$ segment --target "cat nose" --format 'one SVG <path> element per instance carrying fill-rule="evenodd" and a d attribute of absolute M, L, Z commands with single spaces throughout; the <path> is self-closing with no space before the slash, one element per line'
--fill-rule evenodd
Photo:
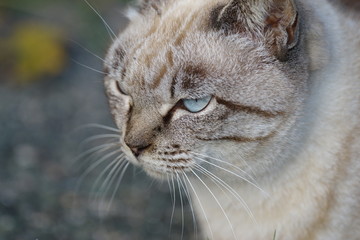
<path fill-rule="evenodd" d="M 125 144 L 129 147 L 135 157 L 137 157 L 147 149 L 151 146 L 151 142 L 147 141 L 144 138 L 142 139 L 135 138 L 131 135 L 127 135 L 124 140 Z"/>
<path fill-rule="evenodd" d="M 136 157 L 137 157 L 148 148 L 149 148 L 151 144 L 144 146 L 130 146 L 128 145 L 130 149 L 134 155 Z"/>

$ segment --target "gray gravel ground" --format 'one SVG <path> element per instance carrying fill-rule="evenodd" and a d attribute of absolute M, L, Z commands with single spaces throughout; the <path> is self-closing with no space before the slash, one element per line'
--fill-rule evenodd
<path fill-rule="evenodd" d="M 172 203 L 167 185 L 156 184 L 137 169 L 129 169 L 110 207 L 106 210 L 112 194 L 102 197 L 104 205 L 93 200 L 92 188 L 95 180 L 106 166 L 102 165 L 94 171 L 77 187 L 81 175 L 91 163 L 85 159 L 75 160 L 76 156 L 86 150 L 79 148 L 80 142 L 89 136 L 108 132 L 106 130 L 86 128 L 76 129 L 88 123 L 112 124 L 103 90 L 100 76 L 75 65 L 69 74 L 51 83 L 44 81 L 26 88 L 16 88 L 5 85 L 0 85 L 0 157 L 1 161 L 0 176 L 0 239 L 9 240 L 46 240 L 55 239 L 84 240 L 94 239 L 98 240 L 155 239 L 181 239 L 181 208 L 178 201 L 171 235 L 168 234 L 172 208 Z M 187 212 L 184 239 L 190 239 L 192 220 Z"/>

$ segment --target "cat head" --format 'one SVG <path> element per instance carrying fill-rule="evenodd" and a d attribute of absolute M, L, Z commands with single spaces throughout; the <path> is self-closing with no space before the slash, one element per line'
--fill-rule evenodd
<path fill-rule="evenodd" d="M 122 133 L 121 143 L 123 151 L 134 164 L 142 166 L 146 172 L 155 177 L 160 177 L 194 170 L 200 165 L 213 162 L 217 159 L 241 167 L 251 166 L 254 172 L 258 166 L 270 165 L 277 161 L 292 140 L 291 134 L 303 103 L 305 86 L 308 75 L 306 58 L 302 50 L 301 29 L 297 7 L 292 0 L 236 0 L 226 1 L 204 0 L 143 0 L 138 9 L 129 11 L 130 24 L 112 45 L 106 58 L 105 69 L 107 73 L 105 84 L 112 114 L 118 127 Z"/>

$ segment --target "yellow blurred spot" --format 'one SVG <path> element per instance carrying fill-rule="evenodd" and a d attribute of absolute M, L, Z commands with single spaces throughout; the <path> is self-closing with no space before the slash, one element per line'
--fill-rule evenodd
<path fill-rule="evenodd" d="M 34 23 L 23 23 L 18 26 L 11 38 L 9 43 L 15 52 L 15 59 L 16 57 L 15 65 L 13 70 L 16 77 L 16 81 L 19 83 L 29 83 L 48 75 L 58 75 L 64 68 L 65 62 L 67 57 L 64 45 L 61 39 L 60 32 L 51 27 Z"/>

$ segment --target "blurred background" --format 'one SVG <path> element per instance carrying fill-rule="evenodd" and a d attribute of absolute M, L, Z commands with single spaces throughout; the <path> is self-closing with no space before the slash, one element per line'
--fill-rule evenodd
<path fill-rule="evenodd" d="M 129 167 L 118 190 L 115 183 L 109 190 L 101 186 L 110 172 L 103 172 L 109 162 L 100 165 L 90 172 L 86 170 L 95 161 L 103 156 L 105 151 L 97 155 L 81 154 L 94 147 L 109 142 L 109 139 L 93 139 L 82 144 L 81 142 L 91 136 L 102 134 L 112 134 L 109 130 L 93 127 L 83 127 L 90 123 L 95 123 L 113 127 L 102 85 L 102 58 L 112 41 L 102 21 L 86 2 L 82 0 L 0 0 L 0 240 L 75 240 L 180 239 L 183 231 L 183 239 L 192 239 L 193 231 L 192 219 L 189 209 L 185 205 L 184 214 L 185 227 L 182 231 L 182 213 L 181 202 L 177 198 L 171 230 L 170 227 L 173 201 L 167 184 L 162 185 L 145 176 L 140 170 Z M 90 0 L 91 4 L 109 24 L 116 33 L 126 26 L 126 20 L 123 16 L 124 9 L 131 2 L 123 0 Z"/>

